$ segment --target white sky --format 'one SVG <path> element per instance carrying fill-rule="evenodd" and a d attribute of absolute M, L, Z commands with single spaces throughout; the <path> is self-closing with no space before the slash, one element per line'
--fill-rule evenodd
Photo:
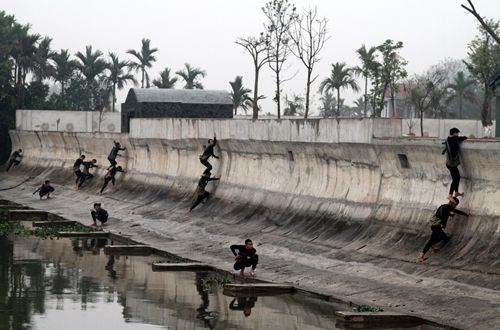
<path fill-rule="evenodd" d="M 233 42 L 239 36 L 255 35 L 262 30 L 264 18 L 261 8 L 267 1 L 261 0 L 133 0 L 42 0 L 0 0 L 0 8 L 10 14 L 14 14 L 20 23 L 31 23 L 34 32 L 53 37 L 53 49 L 67 48 L 73 53 L 84 50 L 85 45 L 90 44 L 106 53 L 110 51 L 119 53 L 121 57 L 131 59 L 125 52 L 129 48 L 139 49 L 142 37 L 151 39 L 152 46 L 158 48 L 157 59 L 149 75 L 154 78 L 166 65 L 176 71 L 188 62 L 207 71 L 207 76 L 203 81 L 206 89 L 230 89 L 228 82 L 238 75 L 242 75 L 246 86 L 253 89 L 253 68 L 249 55 Z M 475 36 L 477 25 L 475 19 L 459 6 L 467 0 L 295 0 L 298 9 L 317 5 L 319 16 L 327 18 L 331 38 L 327 42 L 320 56 L 322 60 L 315 70 L 319 77 L 312 89 L 316 92 L 320 81 L 329 74 L 331 62 L 346 62 L 350 66 L 359 65 L 354 51 L 364 43 L 368 46 L 377 45 L 388 39 L 405 42 L 402 54 L 408 61 L 409 74 L 419 73 L 447 57 L 460 59 L 466 57 L 468 42 Z M 297 59 L 291 58 L 289 73 L 300 73 L 282 87 L 286 93 L 305 94 L 305 71 Z M 268 96 L 263 102 L 263 112 L 275 112 L 275 104 L 271 100 L 274 94 L 274 83 L 270 69 L 265 67 L 261 73 L 259 93 Z M 500 0 L 472 0 L 476 8 L 483 16 L 500 19 Z M 344 92 L 342 96 L 350 104 L 359 95 Z M 118 103 L 124 102 L 128 86 L 118 94 Z M 314 110 L 319 104 L 319 96 L 315 93 Z"/>

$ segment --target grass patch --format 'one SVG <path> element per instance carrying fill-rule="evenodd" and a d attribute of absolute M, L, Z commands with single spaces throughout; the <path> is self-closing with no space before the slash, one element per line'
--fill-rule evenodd
<path fill-rule="evenodd" d="M 219 288 L 223 287 L 224 284 L 231 283 L 231 281 L 228 276 L 216 275 L 212 275 L 205 278 L 204 278 L 200 281 L 202 281 L 202 285 L 205 291 L 209 291 L 210 289 L 215 287 Z"/>
<path fill-rule="evenodd" d="M 358 305 L 355 309 L 356 312 L 383 312 L 383 309 L 382 309 L 378 307 L 367 305 Z"/>

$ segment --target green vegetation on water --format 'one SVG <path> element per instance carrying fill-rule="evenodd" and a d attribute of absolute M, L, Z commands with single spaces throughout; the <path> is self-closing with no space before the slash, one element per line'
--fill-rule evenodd
<path fill-rule="evenodd" d="M 206 278 L 202 279 L 202 285 L 205 291 L 209 291 L 211 287 L 212 288 L 215 287 L 219 288 L 223 286 L 224 284 L 231 283 L 231 281 L 227 276 L 219 275 L 211 275 Z"/>
<path fill-rule="evenodd" d="M 382 309 L 378 307 L 367 305 L 358 305 L 355 310 L 357 311 L 355 312 L 383 312 L 383 309 Z"/>
<path fill-rule="evenodd" d="M 4 236 L 9 234 L 21 236 L 33 236 L 45 239 L 48 238 L 52 239 L 58 236 L 58 232 L 90 232 L 101 231 L 101 229 L 82 226 L 80 225 L 69 226 L 59 227 L 49 227 L 27 228 L 23 226 L 17 222 L 0 222 L 0 236 Z"/>

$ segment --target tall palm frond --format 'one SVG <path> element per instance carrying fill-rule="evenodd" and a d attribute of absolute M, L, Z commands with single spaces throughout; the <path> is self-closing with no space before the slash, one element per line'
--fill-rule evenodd
<path fill-rule="evenodd" d="M 130 63 L 130 68 L 141 72 L 141 88 L 144 88 L 146 81 L 146 88 L 150 87 L 149 79 L 149 75 L 147 72 L 147 68 L 152 68 L 152 63 L 156 61 L 156 58 L 153 54 L 158 51 L 158 48 L 151 48 L 150 42 L 151 43 L 150 39 L 144 38 L 141 41 L 141 49 L 138 51 L 131 49 L 126 52 L 135 57 L 135 60 Z"/>
<path fill-rule="evenodd" d="M 185 84 L 184 88 L 187 89 L 202 89 L 204 88 L 199 79 L 202 78 L 206 77 L 206 72 L 200 68 L 198 67 L 192 67 L 189 63 L 185 63 L 185 69 L 177 71 L 176 74 L 178 75 L 184 80 Z"/>

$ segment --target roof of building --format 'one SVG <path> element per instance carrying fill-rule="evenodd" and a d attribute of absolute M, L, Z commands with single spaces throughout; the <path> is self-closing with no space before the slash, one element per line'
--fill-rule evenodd
<path fill-rule="evenodd" d="M 199 104 L 225 104 L 232 105 L 232 101 L 229 92 L 221 90 L 205 90 L 171 89 L 149 88 L 131 88 L 128 93 L 125 103 L 176 103 Z"/>
<path fill-rule="evenodd" d="M 394 96 L 398 99 L 402 99 L 407 98 L 410 94 L 411 89 L 412 89 L 418 86 L 416 84 L 406 83 L 397 83 L 396 86 L 395 92 L 396 92 Z M 385 91 L 385 98 L 390 98 L 391 96 L 391 87 L 392 86 L 388 85 Z"/>

